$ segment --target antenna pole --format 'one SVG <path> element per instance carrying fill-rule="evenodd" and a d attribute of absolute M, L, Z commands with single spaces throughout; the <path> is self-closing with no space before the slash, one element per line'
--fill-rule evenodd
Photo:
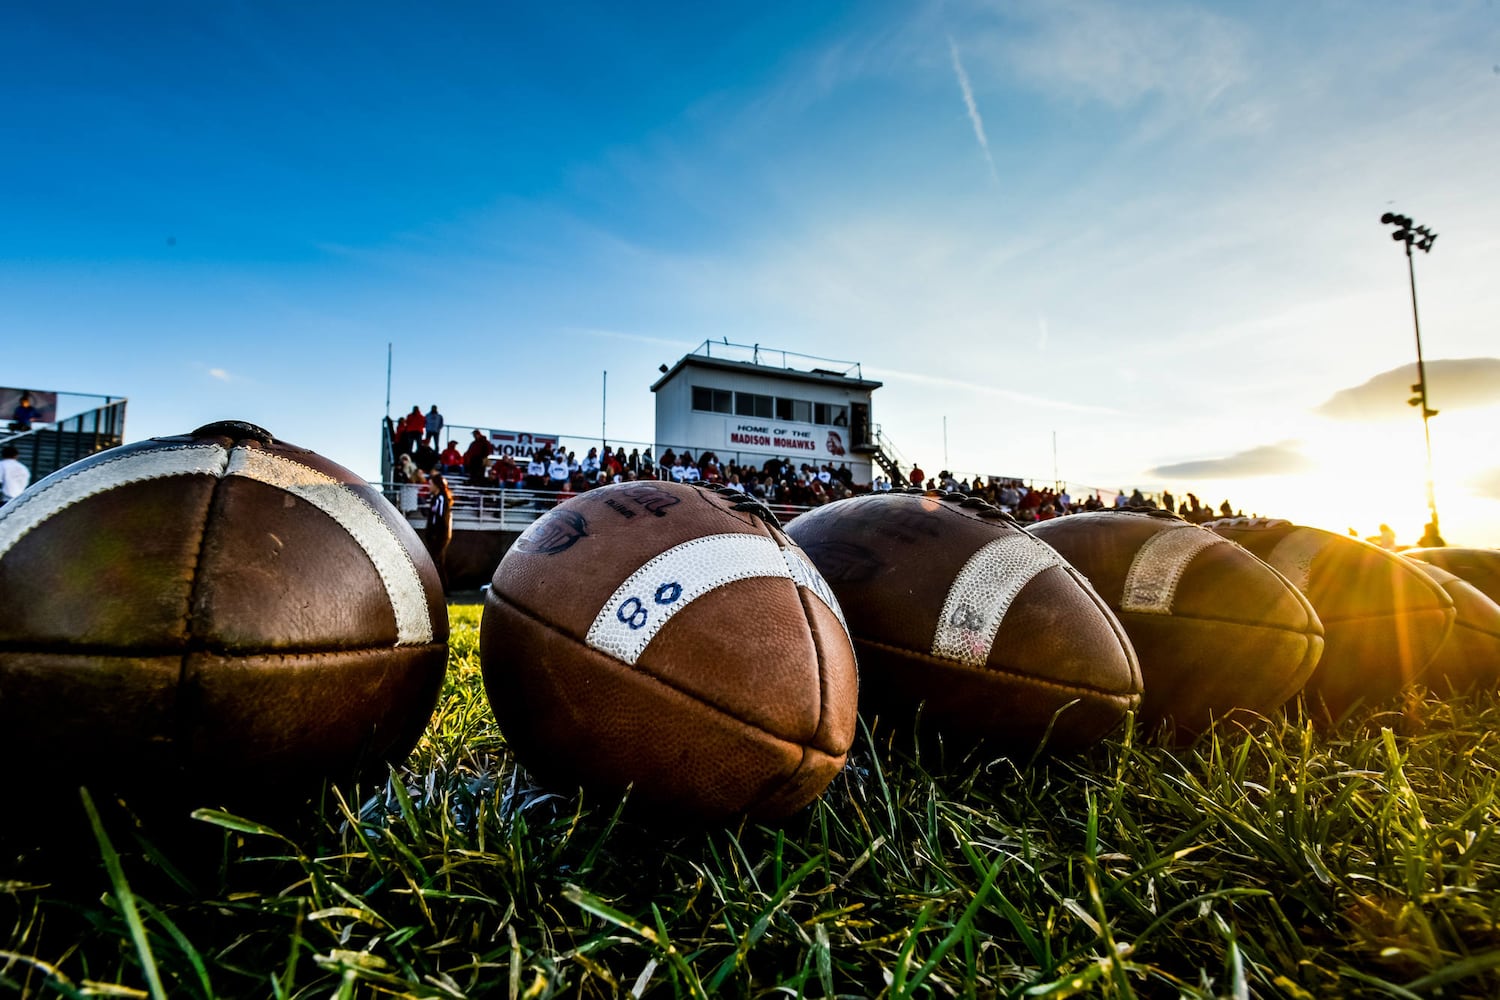
<path fill-rule="evenodd" d="M 388 361 L 387 370 L 386 403 L 385 409 L 387 419 L 391 418 L 390 417 L 391 385 L 392 369 L 392 358 L 393 346 L 391 342 L 388 342 Z"/>

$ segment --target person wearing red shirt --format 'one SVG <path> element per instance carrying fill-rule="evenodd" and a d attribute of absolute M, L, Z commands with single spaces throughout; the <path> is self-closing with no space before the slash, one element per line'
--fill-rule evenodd
<path fill-rule="evenodd" d="M 457 449 L 456 441 L 450 440 L 446 448 L 441 454 L 439 460 L 446 471 L 461 471 L 464 463 L 463 454 Z"/>
<path fill-rule="evenodd" d="M 921 488 L 925 481 L 925 474 L 919 465 L 914 465 L 909 477 L 909 481 L 913 487 Z"/>

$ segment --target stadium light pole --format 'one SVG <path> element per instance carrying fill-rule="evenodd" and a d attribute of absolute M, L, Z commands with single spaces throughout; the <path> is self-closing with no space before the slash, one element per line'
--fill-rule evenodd
<path fill-rule="evenodd" d="M 1410 387 L 1416 395 L 1408 400 L 1409 405 L 1421 407 L 1426 447 L 1426 490 L 1431 522 L 1431 533 L 1434 538 L 1440 538 L 1438 515 L 1436 506 L 1429 420 L 1439 412 L 1429 407 L 1426 375 L 1422 352 L 1413 260 L 1413 246 L 1425 253 L 1429 252 L 1438 235 L 1424 226 L 1417 226 L 1409 216 L 1388 212 L 1382 215 L 1380 223 L 1397 227 L 1392 233 L 1393 240 L 1404 244 L 1408 267 L 1417 355 L 1418 382 Z"/>

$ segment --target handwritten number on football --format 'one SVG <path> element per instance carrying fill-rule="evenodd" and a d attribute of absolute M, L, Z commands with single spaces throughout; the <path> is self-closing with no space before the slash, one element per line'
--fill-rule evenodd
<path fill-rule="evenodd" d="M 646 625 L 649 618 L 648 612 L 640 599 L 632 596 L 621 603 L 616 613 L 617 619 L 633 630 L 638 630 Z M 676 602 L 682 596 L 682 586 L 674 581 L 661 585 L 655 592 L 654 601 L 656 605 L 665 606 Z"/>

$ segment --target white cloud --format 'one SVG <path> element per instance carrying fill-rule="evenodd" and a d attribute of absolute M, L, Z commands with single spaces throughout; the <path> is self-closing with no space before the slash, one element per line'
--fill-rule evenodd
<path fill-rule="evenodd" d="M 208 369 L 208 373 L 211 377 L 221 381 L 227 382 L 232 381 L 232 376 L 228 371 L 222 368 L 215 367 Z"/>

